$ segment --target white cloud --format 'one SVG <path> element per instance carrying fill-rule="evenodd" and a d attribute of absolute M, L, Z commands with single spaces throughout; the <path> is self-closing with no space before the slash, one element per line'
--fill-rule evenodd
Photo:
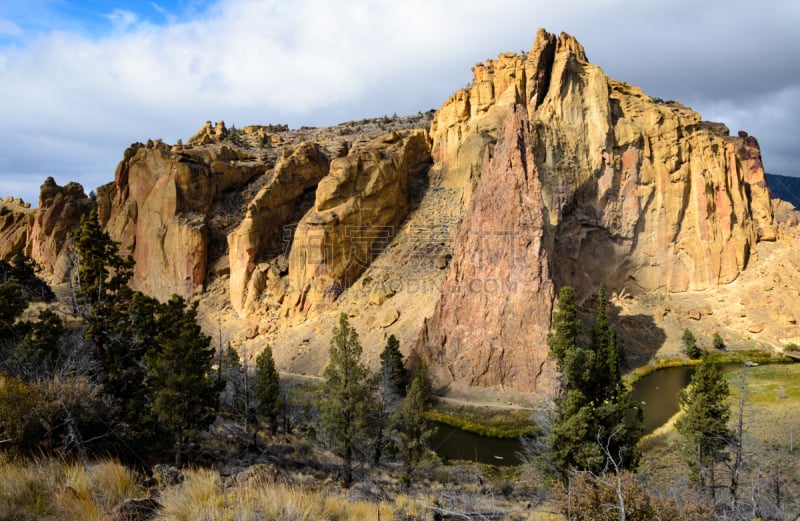
<path fill-rule="evenodd" d="M 21 28 L 17 24 L 10 20 L 0 18 L 0 36 L 19 36 L 22 32 Z"/>
<path fill-rule="evenodd" d="M 669 6 L 620 0 L 586 1 L 549 1 L 499 0 L 491 6 L 480 0 L 407 0 L 403 2 L 304 0 L 220 0 L 189 18 L 167 13 L 157 2 L 152 5 L 167 22 L 158 26 L 143 15 L 119 10 L 108 15 L 115 31 L 100 39 L 69 31 L 47 31 L 14 48 L 0 49 L 0 111 L 5 119 L 0 131 L 0 196 L 19 186 L 9 184 L 10 177 L 47 173 L 80 180 L 90 189 L 112 178 L 115 165 L 130 142 L 158 137 L 170 141 L 190 136 L 206 119 L 224 120 L 238 124 L 275 123 L 322 125 L 364 117 L 437 108 L 450 93 L 470 81 L 470 66 L 503 51 L 528 50 L 537 28 L 574 33 L 586 47 L 589 57 L 614 77 L 643 86 L 650 94 L 708 105 L 719 92 L 730 108 L 791 128 L 800 108 L 790 99 L 781 98 L 791 107 L 783 118 L 769 112 L 759 98 L 800 83 L 800 53 L 778 53 L 773 42 L 783 37 L 783 48 L 800 48 L 791 20 L 798 10 L 792 0 L 776 3 L 785 11 L 780 18 L 747 8 L 745 2 L 697 2 L 678 0 Z M 720 111 L 721 116 L 739 118 L 747 129 L 750 121 L 734 110 Z M 30 138 L 37 135 L 51 136 L 48 146 Z M 36 194 L 43 178 L 31 183 L 28 193 Z M 766 147 L 772 137 L 753 131 Z M 781 144 L 775 153 L 796 155 Z"/>
<path fill-rule="evenodd" d="M 138 15 L 134 12 L 122 9 L 116 9 L 105 16 L 111 23 L 115 31 L 125 31 L 136 25 L 139 21 Z"/>

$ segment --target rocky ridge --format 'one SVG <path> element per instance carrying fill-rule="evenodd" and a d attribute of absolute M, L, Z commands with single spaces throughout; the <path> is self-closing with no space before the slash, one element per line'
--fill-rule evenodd
<path fill-rule="evenodd" d="M 601 283 L 610 292 L 622 339 L 636 363 L 677 355 L 679 333 L 688 321 L 700 331 L 719 331 L 740 346 L 770 348 L 800 335 L 794 316 L 772 317 L 773 309 L 796 300 L 799 275 L 797 215 L 772 203 L 766 185 L 757 141 L 743 132 L 731 137 L 725 125 L 707 122 L 683 104 L 652 99 L 636 87 L 608 78 L 573 37 L 539 31 L 529 53 L 508 53 L 473 67 L 474 83 L 452 95 L 436 113 L 349 122 L 332 128 L 291 130 L 281 125 L 235 128 L 209 122 L 184 145 L 136 144 L 126 151 L 113 182 L 98 189 L 97 204 L 106 230 L 136 258 L 135 287 L 163 299 L 176 292 L 199 300 L 209 332 L 219 330 L 235 347 L 255 351 L 270 343 L 279 366 L 291 372 L 318 376 L 324 368 L 330 332 L 340 312 L 347 313 L 361 334 L 367 360 L 375 365 L 387 335 L 396 334 L 406 355 L 414 352 L 431 362 L 441 385 L 466 385 L 547 393 L 553 379 L 545 341 L 556 288 L 567 283 L 575 287 L 587 312 Z M 57 187 L 49 179 L 37 210 L 0 210 L 2 237 L 26 247 L 58 283 L 66 276 L 67 231 L 90 200 L 73 186 Z M 741 293 L 767 291 L 769 299 L 747 298 Z"/>

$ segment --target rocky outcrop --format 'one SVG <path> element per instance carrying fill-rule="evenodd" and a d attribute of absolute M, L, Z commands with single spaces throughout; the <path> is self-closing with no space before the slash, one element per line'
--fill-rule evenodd
<path fill-rule="evenodd" d="M 303 317 L 313 308 L 320 310 L 336 299 L 343 290 L 351 285 L 394 236 L 396 230 L 408 212 L 408 178 L 427 168 L 430 162 L 430 149 L 423 130 L 387 134 L 361 147 L 354 147 L 346 157 L 335 159 L 330 166 L 330 173 L 318 184 L 314 207 L 300 221 L 295 232 L 289 259 L 290 294 L 284 304 L 285 313 L 297 317 Z"/>
<path fill-rule="evenodd" d="M 148 142 L 147 145 L 135 144 L 127 150 L 115 173 L 115 181 L 98 189 L 99 217 L 112 238 L 120 243 L 123 248 L 130 248 L 135 264 L 132 284 L 135 288 L 159 299 L 166 300 L 174 293 L 189 297 L 202 291 L 207 270 L 209 238 L 207 221 L 214 201 L 222 192 L 265 172 L 267 166 L 258 162 L 248 163 L 237 152 L 225 146 L 205 147 L 187 151 L 175 151 L 161 142 Z"/>
<path fill-rule="evenodd" d="M 512 105 L 507 108 L 497 144 L 487 148 L 478 185 L 455 242 L 453 257 L 440 299 L 431 318 L 424 324 L 416 350 L 437 366 L 446 368 L 445 376 L 452 380 L 463 379 L 473 386 L 499 385 L 536 390 L 547 389 L 552 382 L 552 369 L 547 361 L 546 337 L 553 304 L 554 289 L 550 274 L 550 258 L 544 247 L 545 222 L 542 189 L 534 160 L 525 106 Z"/>
<path fill-rule="evenodd" d="M 473 68 L 474 83 L 453 95 L 438 111 L 431 128 L 434 179 L 444 185 L 461 189 L 469 212 L 461 226 L 470 231 L 486 212 L 469 203 L 485 190 L 498 190 L 496 169 L 502 167 L 485 153 L 499 138 L 498 150 L 509 147 L 502 116 L 514 105 L 527 106 L 527 115 L 514 108 L 521 119 L 519 135 L 530 133 L 530 152 L 526 144 L 514 159 L 506 159 L 503 168 L 517 171 L 508 176 L 539 178 L 542 205 L 537 206 L 543 226 L 541 237 L 531 238 L 531 244 L 542 244 L 540 262 L 530 259 L 531 273 L 520 271 L 515 277 L 541 276 L 542 287 L 572 285 L 583 298 L 603 284 L 613 292 L 625 288 L 634 295 L 659 289 L 680 292 L 712 289 L 735 280 L 746 267 L 756 241 L 775 239 L 775 227 L 757 142 L 745 134 L 730 136 L 725 125 L 703 122 L 699 114 L 675 102 L 664 102 L 645 95 L 640 89 L 607 77 L 599 67 L 588 62 L 584 49 L 573 37 L 562 33 L 558 38 L 540 29 L 528 55 L 505 54 Z M 478 385 L 507 384 L 535 387 L 538 368 L 527 368 L 528 383 L 507 373 L 510 358 L 524 359 L 524 346 L 540 346 L 550 322 L 549 308 L 538 302 L 528 317 L 538 325 L 521 329 L 519 340 L 498 343 L 497 321 L 508 313 L 509 294 L 473 296 L 464 291 L 464 281 L 472 274 L 487 275 L 465 259 L 480 245 L 467 242 L 462 229 L 450 274 L 435 313 L 425 327 L 417 349 L 449 370 L 451 379 L 463 379 Z M 516 203 L 491 208 L 505 214 L 488 222 L 499 233 L 519 219 L 513 212 L 532 204 L 520 193 Z M 540 263 L 549 258 L 551 283 Z M 493 347 L 482 339 L 487 336 L 495 340 Z"/>
<path fill-rule="evenodd" d="M 645 95 L 640 89 L 608 78 L 599 67 L 588 62 L 583 47 L 566 33 L 557 38 L 540 29 L 528 55 L 505 54 L 473 68 L 474 82 L 469 88 L 456 93 L 440 109 L 431 128 L 436 169 L 444 183 L 462 187 L 468 201 L 482 147 L 496 139 L 499 110 L 513 103 L 527 104 L 536 164 L 541 175 L 548 227 L 548 240 L 558 261 L 557 282 L 590 291 L 604 280 L 608 286 L 625 285 L 639 292 L 664 287 L 673 292 L 708 289 L 734 280 L 745 266 L 755 241 L 775 239 L 775 229 L 757 142 L 745 134 L 733 138 L 723 125 L 702 122 L 698 114 L 675 102 L 665 103 Z"/>
<path fill-rule="evenodd" d="M 318 144 L 303 142 L 291 152 L 286 150 L 280 159 L 269 182 L 255 197 L 248 206 L 246 216 L 237 229 L 228 236 L 230 267 L 230 297 L 232 306 L 241 315 L 249 315 L 253 310 L 254 298 L 264 285 L 263 281 L 251 280 L 260 255 L 269 244 L 277 238 L 280 242 L 284 240 L 284 229 L 298 209 L 298 199 L 308 190 L 316 187 L 318 182 L 328 173 L 329 161 Z"/>
<path fill-rule="evenodd" d="M 92 201 L 85 195 L 82 185 L 72 182 L 62 187 L 56 184 L 52 177 L 48 177 L 40 189 L 39 205 L 28 224 L 25 252 L 41 266 L 45 275 L 49 275 L 55 283 L 63 282 L 73 267 L 74 260 L 70 258 L 69 246 L 72 234 L 79 226 L 81 216 L 92 208 Z"/>
<path fill-rule="evenodd" d="M 224 121 L 220 121 L 213 125 L 211 121 L 207 121 L 204 125 L 196 134 L 189 138 L 187 144 L 192 145 L 206 145 L 219 142 L 225 139 L 228 134 Z"/>
<path fill-rule="evenodd" d="M 25 247 L 27 235 L 27 228 L 34 211 L 30 209 L 30 204 L 25 202 L 18 198 L 9 197 L 0 202 L 0 259 L 7 261 L 11 259 L 16 252 Z"/>

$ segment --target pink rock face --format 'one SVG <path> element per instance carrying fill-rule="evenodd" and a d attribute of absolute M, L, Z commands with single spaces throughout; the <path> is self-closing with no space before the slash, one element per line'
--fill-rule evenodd
<path fill-rule="evenodd" d="M 416 349 L 425 358 L 446 370 L 445 375 L 451 379 L 464 379 L 473 386 L 508 386 L 520 389 L 545 390 L 552 384 L 552 369 L 547 360 L 546 336 L 553 304 L 554 287 L 550 276 L 549 259 L 543 241 L 545 229 L 542 190 L 533 156 L 525 107 L 518 105 L 508 107 L 497 145 L 487 148 L 479 183 L 456 240 L 452 262 L 440 299 L 430 320 L 424 325 Z"/>

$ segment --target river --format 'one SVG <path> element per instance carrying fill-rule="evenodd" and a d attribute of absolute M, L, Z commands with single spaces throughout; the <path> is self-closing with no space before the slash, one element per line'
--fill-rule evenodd
<path fill-rule="evenodd" d="M 648 434 L 667 422 L 679 410 L 678 393 L 689 384 L 694 367 L 689 366 L 660 369 L 641 378 L 632 385 L 632 400 L 642 407 L 644 415 L 643 426 L 643 434 Z M 521 441 L 517 439 L 500 439 L 484 437 L 443 424 L 435 422 L 436 432 L 429 445 L 440 455 L 445 455 L 451 459 L 462 459 L 500 466 L 517 465 L 521 462 L 518 455 L 523 449 Z M 740 364 L 724 364 L 722 368 L 725 373 L 740 368 Z"/>

